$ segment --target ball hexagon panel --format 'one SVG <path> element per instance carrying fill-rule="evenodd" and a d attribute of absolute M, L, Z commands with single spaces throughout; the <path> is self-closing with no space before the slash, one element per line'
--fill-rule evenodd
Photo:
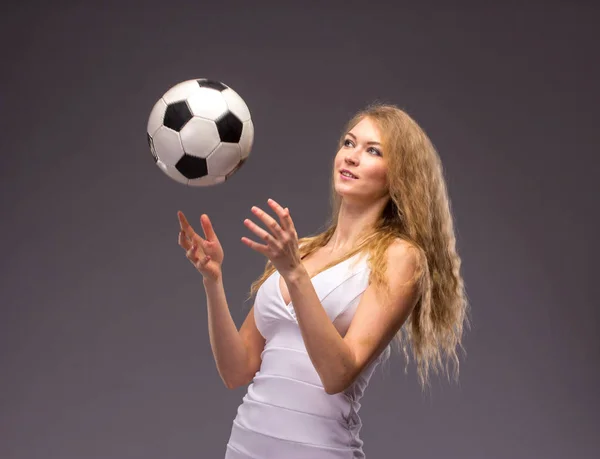
<path fill-rule="evenodd" d="M 182 130 L 179 135 L 185 152 L 196 157 L 205 158 L 215 149 L 220 142 L 219 133 L 216 124 L 212 121 L 207 120 L 199 117 L 193 117 Z"/>
<path fill-rule="evenodd" d="M 168 165 L 159 160 L 158 159 L 157 164 L 162 171 L 168 176 L 174 180 L 182 184 L 187 185 L 189 180 L 181 174 L 174 166 Z"/>
<path fill-rule="evenodd" d="M 160 161 L 168 165 L 175 165 L 180 160 L 184 153 L 179 134 L 172 130 L 164 126 L 161 126 L 152 137 L 152 143 L 154 147 L 155 155 Z"/>
<path fill-rule="evenodd" d="M 219 81 L 204 78 L 202 79 L 198 79 L 197 82 L 198 86 L 202 88 L 209 88 L 218 91 L 223 91 L 228 88 L 226 85 Z"/>
<path fill-rule="evenodd" d="M 194 156 L 188 154 L 184 154 L 182 158 L 176 163 L 175 167 L 182 175 L 188 179 L 196 179 L 204 176 L 208 174 L 207 159 Z"/>
<path fill-rule="evenodd" d="M 196 81 L 192 80 L 188 80 L 175 85 L 166 92 L 162 97 L 167 105 L 177 102 L 185 100 L 192 96 L 195 92 L 199 90 L 199 87 Z"/>
<path fill-rule="evenodd" d="M 241 155 L 239 145 L 235 143 L 220 143 L 216 149 L 208 156 L 207 160 L 208 168 L 208 172 L 212 175 L 225 176 L 234 169 L 241 160 Z"/>
<path fill-rule="evenodd" d="M 151 111 L 149 117 L 147 125 L 147 133 L 151 136 L 157 131 L 159 127 L 163 125 L 164 114 L 166 113 L 167 105 L 162 98 L 156 102 Z"/>
<path fill-rule="evenodd" d="M 193 115 L 205 118 L 211 120 L 211 121 L 219 118 L 227 112 L 228 108 L 227 104 L 221 92 L 208 88 L 202 87 L 186 100 Z"/>
<path fill-rule="evenodd" d="M 249 155 L 252 148 L 253 143 L 254 139 L 254 128 L 252 120 L 247 120 L 249 121 L 244 122 L 242 133 L 239 143 L 241 154 L 242 159 L 245 160 Z"/>
<path fill-rule="evenodd" d="M 240 121 L 245 122 L 251 118 L 249 109 L 243 99 L 231 88 L 228 88 L 221 93 L 230 111 L 237 116 Z"/>
<path fill-rule="evenodd" d="M 224 116 L 220 118 L 215 121 L 218 131 L 221 142 L 237 143 L 241 139 L 243 124 L 233 113 L 228 111 Z"/>
<path fill-rule="evenodd" d="M 206 176 L 197 179 L 193 179 L 189 180 L 187 184 L 190 186 L 211 186 L 219 184 L 225 182 L 225 177 L 221 176 L 206 175 Z"/>
<path fill-rule="evenodd" d="M 177 132 L 181 131 L 181 129 L 194 117 L 190 110 L 185 100 L 168 105 L 166 109 L 163 121 L 163 125 Z"/>

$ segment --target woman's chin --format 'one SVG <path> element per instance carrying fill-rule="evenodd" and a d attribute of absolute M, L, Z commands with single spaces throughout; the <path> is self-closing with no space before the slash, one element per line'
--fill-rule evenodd
<path fill-rule="evenodd" d="M 343 187 L 338 187 L 336 186 L 335 190 L 338 196 L 345 199 L 346 201 L 350 201 L 354 202 L 355 201 L 359 202 L 365 200 L 365 197 L 361 194 L 359 194 L 352 190 L 348 190 L 348 189 L 342 186 Z"/>

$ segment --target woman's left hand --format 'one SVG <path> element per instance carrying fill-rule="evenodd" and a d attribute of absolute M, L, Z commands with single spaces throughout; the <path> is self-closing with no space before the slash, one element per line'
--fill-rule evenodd
<path fill-rule="evenodd" d="M 300 255 L 298 248 L 298 236 L 289 212 L 289 208 L 284 208 L 270 198 L 267 202 L 277 215 L 279 217 L 280 223 L 268 214 L 256 206 L 252 207 L 252 212 L 270 229 L 270 233 L 265 230 L 248 219 L 244 220 L 244 225 L 252 231 L 266 243 L 266 245 L 260 244 L 245 237 L 241 239 L 246 245 L 267 257 L 283 277 L 293 272 L 302 266 Z"/>

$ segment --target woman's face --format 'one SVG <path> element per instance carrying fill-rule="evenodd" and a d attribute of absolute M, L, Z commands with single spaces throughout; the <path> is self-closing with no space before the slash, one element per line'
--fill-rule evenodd
<path fill-rule="evenodd" d="M 385 153 L 382 149 L 382 140 L 378 127 L 368 118 L 364 118 L 346 134 L 342 146 L 336 155 L 334 163 L 334 183 L 336 192 L 340 195 L 351 200 L 372 201 L 377 200 L 388 194 L 388 189 L 386 179 L 386 162 L 384 158 Z M 342 176 L 341 170 L 346 170 L 353 174 L 354 178 Z"/>

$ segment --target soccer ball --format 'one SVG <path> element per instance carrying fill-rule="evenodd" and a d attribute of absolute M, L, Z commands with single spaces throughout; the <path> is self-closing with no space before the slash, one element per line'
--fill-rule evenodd
<path fill-rule="evenodd" d="M 251 150 L 254 138 L 254 127 L 248 107 L 242 98 L 231 88 L 221 82 L 202 78 L 181 82 L 169 89 L 156 103 L 150 113 L 147 125 L 147 139 L 155 164 L 170 178 L 182 184 L 190 186 L 211 186 L 222 183 L 238 171 L 248 158 Z"/>

